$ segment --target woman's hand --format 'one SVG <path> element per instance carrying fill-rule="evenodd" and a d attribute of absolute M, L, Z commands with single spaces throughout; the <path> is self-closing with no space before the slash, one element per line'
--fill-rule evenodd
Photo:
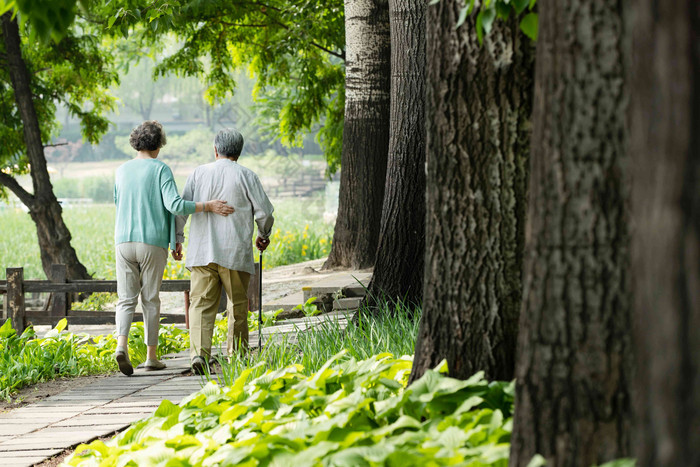
<path fill-rule="evenodd" d="M 204 212 L 211 212 L 225 217 L 234 212 L 234 208 L 227 205 L 227 201 L 223 200 L 211 200 L 204 203 Z"/>
<path fill-rule="evenodd" d="M 182 244 L 178 242 L 177 244 L 176 242 L 176 249 L 171 251 L 172 256 L 174 260 L 178 261 L 182 260 L 183 256 L 182 249 Z"/>

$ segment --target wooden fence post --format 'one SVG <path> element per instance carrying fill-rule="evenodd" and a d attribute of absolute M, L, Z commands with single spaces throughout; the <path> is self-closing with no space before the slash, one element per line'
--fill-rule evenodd
<path fill-rule="evenodd" d="M 71 301 L 70 299 L 70 295 L 66 293 L 51 293 L 51 306 L 49 311 L 52 321 L 56 320 L 56 323 L 61 319 L 68 316 Z M 52 283 L 62 284 L 67 282 L 67 266 L 63 264 L 52 264 L 51 269 L 51 275 L 50 279 Z"/>
<path fill-rule="evenodd" d="M 24 298 L 23 268 L 6 268 L 7 298 L 7 312 L 8 316 L 12 321 L 12 326 L 19 336 L 24 330 L 26 325 L 26 314 Z"/>

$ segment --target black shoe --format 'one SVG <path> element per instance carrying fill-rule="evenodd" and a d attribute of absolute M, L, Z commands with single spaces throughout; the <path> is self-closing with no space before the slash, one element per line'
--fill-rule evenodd
<path fill-rule="evenodd" d="M 206 373 L 206 361 L 200 356 L 196 356 L 192 361 L 191 367 L 194 374 L 199 375 L 205 375 Z"/>
<path fill-rule="evenodd" d="M 125 349 L 121 347 L 117 347 L 115 354 L 115 358 L 117 362 L 119 368 L 121 372 L 125 375 L 130 376 L 134 371 L 128 355 L 128 353 Z"/>

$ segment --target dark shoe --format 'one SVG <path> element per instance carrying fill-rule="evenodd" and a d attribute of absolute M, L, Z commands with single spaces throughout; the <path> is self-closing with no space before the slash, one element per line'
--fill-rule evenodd
<path fill-rule="evenodd" d="M 205 375 L 207 366 L 206 362 L 202 356 L 196 356 L 192 361 L 191 367 L 194 374 L 199 375 Z"/>
<path fill-rule="evenodd" d="M 134 370 L 129 358 L 128 353 L 123 347 L 117 347 L 115 354 L 115 358 L 118 364 L 119 369 L 124 375 L 129 376 L 133 374 Z"/>
<path fill-rule="evenodd" d="M 147 359 L 144 365 L 144 369 L 147 371 L 155 371 L 162 370 L 166 368 L 166 364 L 156 359 Z"/>

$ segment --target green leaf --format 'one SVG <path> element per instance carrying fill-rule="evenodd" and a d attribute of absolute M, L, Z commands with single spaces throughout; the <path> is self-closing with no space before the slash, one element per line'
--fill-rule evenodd
<path fill-rule="evenodd" d="M 530 4 L 530 0 L 511 0 L 511 4 L 512 4 L 517 14 L 519 14 L 523 12 L 528 6 Z"/>
<path fill-rule="evenodd" d="M 600 465 L 599 467 L 635 467 L 636 463 L 636 459 L 626 458 L 622 458 L 624 459 L 619 459 L 608 462 Z"/>
<path fill-rule="evenodd" d="M 532 10 L 536 4 L 537 0 L 530 0 L 529 7 L 530 10 Z"/>
<path fill-rule="evenodd" d="M 8 318 L 5 322 L 0 328 L 0 338 L 7 338 L 15 334 L 16 333 L 11 323 L 11 318 Z"/>
<path fill-rule="evenodd" d="M 486 9 L 482 9 L 480 13 L 483 13 L 482 24 L 485 35 L 488 35 L 491 31 L 493 23 L 496 18 L 496 12 L 495 8 L 490 8 Z"/>
<path fill-rule="evenodd" d="M 168 417 L 175 414 L 179 414 L 183 410 L 179 406 L 174 404 L 170 401 L 166 399 L 167 400 L 163 400 L 154 414 L 155 417 Z"/>
<path fill-rule="evenodd" d="M 546 460 L 542 455 L 538 454 L 536 454 L 530 461 L 527 466 L 528 467 L 545 467 L 547 464 Z"/>
<path fill-rule="evenodd" d="M 55 327 L 55 328 L 59 333 L 65 329 L 67 325 L 67 320 L 68 319 L 64 318 L 60 320 Z"/>
<path fill-rule="evenodd" d="M 536 41 L 538 36 L 538 15 L 535 13 L 529 13 L 521 20 L 520 24 L 520 28 L 523 33 L 527 36 L 534 41 Z"/>
<path fill-rule="evenodd" d="M 494 6 L 496 7 L 497 17 L 502 20 L 506 20 L 510 14 L 511 8 L 508 4 L 504 4 L 504 3 L 499 2 Z"/>
<path fill-rule="evenodd" d="M 178 450 L 193 446 L 200 446 L 201 442 L 195 437 L 191 435 L 181 435 L 173 438 L 165 442 L 165 446 L 173 448 Z"/>
<path fill-rule="evenodd" d="M 469 8 L 466 6 L 461 9 L 459 17 L 454 29 L 458 29 L 466 20 L 466 18 L 468 14 Z"/>
<path fill-rule="evenodd" d="M 483 44 L 483 37 L 484 33 L 483 26 L 483 10 L 481 10 L 477 15 L 475 28 L 476 26 L 477 37 L 479 44 Z"/>
<path fill-rule="evenodd" d="M 0 0 L 0 16 L 10 10 L 14 7 L 16 2 L 14 1 L 5 2 L 4 0 Z"/>

